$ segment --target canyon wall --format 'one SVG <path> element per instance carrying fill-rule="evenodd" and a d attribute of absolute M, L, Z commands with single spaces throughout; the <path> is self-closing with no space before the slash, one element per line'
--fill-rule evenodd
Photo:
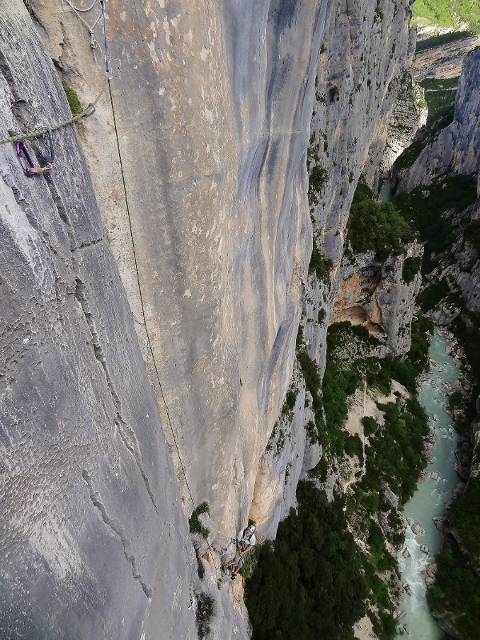
<path fill-rule="evenodd" d="M 161 409 L 166 437 L 173 455 L 187 513 L 206 499 L 222 543 L 246 520 L 253 493 L 256 468 L 278 414 L 292 372 L 295 336 L 301 310 L 302 278 L 305 273 L 312 239 L 306 203 L 305 146 L 308 141 L 316 60 L 331 3 L 258 2 L 240 10 L 235 3 L 155 3 L 111 3 L 108 25 L 112 63 L 111 101 L 97 110 L 111 136 L 99 149 L 94 146 L 98 130 L 87 121 L 85 129 L 87 156 L 98 193 L 109 188 L 111 196 L 102 211 L 132 304 L 143 352 Z M 50 50 L 74 85 L 76 72 L 85 80 L 90 65 L 80 57 L 74 37 L 64 37 L 63 47 Z M 57 11 L 53 22 L 46 9 L 38 18 L 51 33 L 73 33 L 75 16 Z M 105 156 L 108 147 L 117 164 L 111 165 Z M 124 246 L 130 249 L 130 259 L 120 258 Z"/>
<path fill-rule="evenodd" d="M 1 365 L 1 523 L 0 634 L 2 638 L 138 638 L 155 628 L 161 637 L 196 637 L 195 616 L 191 606 L 196 563 L 185 518 L 180 508 L 174 470 L 164 440 L 158 411 L 135 335 L 130 307 L 103 229 L 87 168 L 73 126 L 55 132 L 55 168 L 51 175 L 28 177 L 23 173 L 13 144 L 0 145 Z M 70 117 L 65 95 L 23 3 L 12 2 L 2 8 L 0 23 L 1 136 Z M 27 142 L 33 161 L 43 163 L 48 149 L 44 138 Z"/>
<path fill-rule="evenodd" d="M 310 276 L 306 283 L 306 320 L 304 333 L 309 355 L 317 360 L 322 372 L 325 365 L 326 351 L 326 333 L 333 311 L 333 306 L 343 279 L 339 270 L 344 248 L 348 216 L 355 189 L 361 173 L 375 189 L 379 182 L 382 162 L 388 143 L 392 140 L 391 127 L 404 70 L 408 68 L 413 58 L 415 37 L 408 27 L 411 11 L 409 2 L 396 3 L 380 2 L 376 5 L 340 2 L 337 11 L 331 13 L 328 34 L 321 48 L 316 84 L 316 100 L 312 121 L 312 136 L 310 142 L 312 166 L 319 166 L 325 170 L 324 184 L 310 203 L 314 235 L 320 251 L 331 262 L 330 275 L 323 282 Z M 322 323 L 318 321 L 318 309 L 325 309 L 325 319 Z M 404 345 L 408 350 L 408 339 Z"/>
<path fill-rule="evenodd" d="M 312 416 L 304 401 L 307 394 L 294 366 L 297 329 L 303 312 L 304 336 L 310 354 L 324 369 L 327 327 L 342 279 L 340 264 L 350 203 L 361 172 L 375 185 L 397 91 L 396 79 L 409 62 L 410 0 L 359 5 L 351 0 L 236 2 L 110 0 L 106 23 L 112 79 L 104 86 L 101 19 L 91 34 L 68 3 L 38 0 L 26 7 L 20 0 L 12 0 L 1 12 L 1 136 L 70 117 L 59 79 L 74 88 L 84 105 L 100 94 L 94 116 L 54 132 L 56 147 L 55 169 L 50 175 L 25 177 L 11 144 L 0 146 L 2 201 L 2 416 L 3 580 L 1 588 L 5 635 L 25 632 L 39 637 L 194 638 L 196 592 L 209 591 L 216 603 L 214 638 L 246 637 L 246 626 L 212 576 L 201 582 L 185 516 L 204 500 L 210 504 L 210 544 L 218 551 L 251 515 L 259 520 L 260 536 L 271 535 L 293 502 L 297 480 L 318 462 L 322 448 L 311 443 L 304 427 Z M 309 209 L 306 158 L 309 139 L 327 179 Z M 317 246 L 330 265 L 329 277 L 322 281 L 307 272 L 312 245 L 312 223 Z M 297 394 L 294 409 L 279 417 L 293 374 Z M 45 162 L 47 149 L 43 138 L 25 143 L 39 162 Z"/>
<path fill-rule="evenodd" d="M 477 48 L 465 58 L 457 89 L 453 122 L 438 133 L 433 141 L 425 146 L 411 167 L 405 172 L 405 176 L 399 180 L 398 191 L 410 191 L 417 186 L 422 184 L 429 185 L 437 178 L 450 173 L 459 174 L 478 173 L 478 159 L 480 152 L 480 129 L 478 125 L 480 110 L 480 95 L 478 79 L 478 67 L 480 59 L 480 52 Z"/>

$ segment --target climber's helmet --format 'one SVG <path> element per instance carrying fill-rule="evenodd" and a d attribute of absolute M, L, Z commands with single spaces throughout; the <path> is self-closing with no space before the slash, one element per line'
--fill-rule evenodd
<path fill-rule="evenodd" d="M 257 527 L 253 524 L 248 527 L 248 528 L 252 534 L 255 532 L 256 528 Z"/>

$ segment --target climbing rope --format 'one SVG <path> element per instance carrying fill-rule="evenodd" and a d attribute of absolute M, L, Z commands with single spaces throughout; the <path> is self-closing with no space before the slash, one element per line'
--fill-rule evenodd
<path fill-rule="evenodd" d="M 87 8 L 83 8 L 75 6 L 70 0 L 64 0 L 73 11 L 88 30 L 90 35 L 90 45 L 95 57 L 95 50 L 99 48 L 99 44 L 95 37 L 94 30 L 99 21 L 103 14 L 103 2 L 100 12 L 94 21 L 91 25 L 84 19 L 81 13 L 87 13 L 92 10 L 99 0 L 93 0 L 92 4 Z"/>
<path fill-rule="evenodd" d="M 105 0 L 93 0 L 90 6 L 84 8 L 82 7 L 78 7 L 70 0 L 64 0 L 67 5 L 72 9 L 79 19 L 85 26 L 88 30 L 90 35 L 90 45 L 96 62 L 95 50 L 102 48 L 96 39 L 94 31 L 101 19 L 102 23 L 104 46 L 105 70 L 107 77 L 111 79 L 110 64 L 108 53 L 108 45 L 106 31 L 106 17 Z M 82 14 L 86 14 L 93 10 L 98 3 L 100 6 L 100 10 L 93 23 L 89 24 Z"/>
<path fill-rule="evenodd" d="M 21 134 L 11 136 L 0 139 L 0 144 L 11 142 L 15 142 L 44 136 L 48 134 L 49 131 L 54 131 L 73 123 L 84 117 L 87 117 L 91 115 L 95 112 L 95 106 L 99 100 L 108 85 L 109 80 L 106 80 L 101 90 L 92 103 L 88 104 L 80 113 L 68 119 L 55 124 L 45 126 L 33 131 Z"/>

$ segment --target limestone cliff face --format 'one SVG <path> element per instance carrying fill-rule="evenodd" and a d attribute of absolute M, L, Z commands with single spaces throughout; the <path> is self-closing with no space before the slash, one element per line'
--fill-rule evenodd
<path fill-rule="evenodd" d="M 379 176 L 373 168 L 385 146 L 388 119 L 395 97 L 395 79 L 408 60 L 409 0 L 360 4 L 349 0 L 283 0 L 236 2 L 112 0 L 108 4 L 107 32 L 113 77 L 97 105 L 95 116 L 78 125 L 78 138 L 70 127 L 58 131 L 56 167 L 50 177 L 25 177 L 10 145 L 0 147 L 2 202 L 2 345 L 3 511 L 6 527 L 1 594 L 8 632 L 14 637 L 19 624 L 45 638 L 65 637 L 64 630 L 77 638 L 195 638 L 195 590 L 217 591 L 213 575 L 201 584 L 184 514 L 206 499 L 211 509 L 211 544 L 218 550 L 252 513 L 260 521 L 260 535 L 271 535 L 293 501 L 297 478 L 315 465 L 321 453 L 303 428 L 311 416 L 300 379 L 294 408 L 278 419 L 294 369 L 295 338 L 303 307 L 306 315 L 305 339 L 322 370 L 325 363 L 325 335 L 339 287 L 345 226 L 355 186 L 362 170 L 372 185 Z M 90 33 L 70 6 L 51 0 L 35 0 L 31 16 L 21 0 L 12 0 L 1 12 L 1 135 L 65 119 L 69 113 L 56 73 L 88 103 L 104 83 L 101 48 L 90 50 Z M 312 127 L 326 181 L 311 212 L 318 248 L 332 263 L 329 282 L 307 275 L 312 233 L 307 194 L 306 153 Z M 216 593 L 215 638 L 246 637 L 245 625 L 222 594 Z M 41 140 L 30 145 L 39 159 L 45 152 Z M 102 42 L 98 23 L 93 36 Z"/>
<path fill-rule="evenodd" d="M 396 95 L 396 77 L 411 58 L 408 0 L 397 3 L 379 2 L 377 7 L 344 1 L 291 3 L 279 0 L 242 5 L 241 13 L 235 3 L 222 4 L 109 2 L 108 36 L 114 77 L 93 118 L 85 122 L 80 133 L 108 237 L 129 298 L 142 351 L 161 411 L 164 429 L 180 483 L 186 514 L 204 499 L 210 503 L 218 547 L 244 522 L 252 502 L 264 501 L 255 488 L 263 486 L 263 454 L 277 420 L 293 369 L 295 338 L 305 293 L 313 315 L 304 332 L 311 351 L 323 369 L 325 358 L 325 333 L 338 282 L 334 277 L 343 249 L 343 233 L 356 182 L 363 170 L 373 183 L 378 177 L 373 168 L 385 146 L 387 123 Z M 94 65 L 87 32 L 76 15 L 55 3 L 40 0 L 35 6 L 36 16 L 44 30 L 45 43 L 57 67 L 86 103 L 102 82 L 100 64 Z M 318 246 L 334 263 L 330 286 L 306 276 L 311 237 L 306 191 L 305 154 L 311 123 L 328 179 L 313 216 Z M 292 453 L 296 467 L 293 478 L 303 466 L 302 457 Z M 281 473 L 272 494 L 276 496 L 286 480 Z M 326 306 L 326 321 L 318 324 L 318 309 Z M 277 512 L 273 504 L 263 512 Z"/>
<path fill-rule="evenodd" d="M 328 33 L 321 49 L 316 85 L 316 102 L 312 123 L 311 154 L 314 159 L 312 163 L 325 169 L 325 181 L 311 208 L 315 238 L 322 254 L 333 262 L 329 282 L 320 282 L 314 278 L 309 278 L 306 284 L 306 310 L 308 321 L 304 330 L 310 356 L 315 358 L 323 371 L 325 362 L 326 334 L 338 288 L 344 279 L 338 270 L 343 253 L 346 225 L 352 199 L 359 177 L 363 173 L 370 184 L 376 185 L 380 176 L 379 165 L 387 143 L 389 123 L 399 88 L 398 79 L 405 67 L 411 62 L 413 51 L 409 29 L 410 2 L 397 3 L 380 2 L 376 5 L 351 2 L 338 2 L 335 11 L 331 13 Z M 325 308 L 325 322 L 318 322 L 318 308 Z"/>
<path fill-rule="evenodd" d="M 320 49 L 315 81 L 315 97 L 308 153 L 309 173 L 318 167 L 322 185 L 313 189 L 314 181 L 310 179 L 310 211 L 315 239 L 319 251 L 329 263 L 323 280 L 310 273 L 303 281 L 303 334 L 308 353 L 317 363 L 322 374 L 326 363 L 326 335 L 329 323 L 340 319 L 345 282 L 349 277 L 368 280 L 369 302 L 365 298 L 365 291 L 352 294 L 356 301 L 347 303 L 362 309 L 362 323 L 377 329 L 385 339 L 384 352 L 404 353 L 410 346 L 409 320 L 413 309 L 412 300 L 419 287 L 419 276 L 407 287 L 401 281 L 402 259 L 396 259 L 378 280 L 374 275 L 383 268 L 369 255 L 343 269 L 344 234 L 350 206 L 359 176 L 363 171 L 372 184 L 378 181 L 380 160 L 387 144 L 390 122 L 401 84 L 397 78 L 413 57 L 412 35 L 408 30 L 409 3 L 392 4 L 380 2 L 375 6 L 342 1 L 332 3 Z M 258 470 L 251 514 L 260 523 L 266 534 L 273 535 L 279 518 L 287 514 L 294 497 L 291 487 L 291 479 L 305 476 L 318 462 L 322 454 L 321 446 L 311 443 L 305 427 L 313 418 L 309 402 L 302 402 L 303 388 L 300 384 L 297 402 L 291 416 L 281 417 L 263 456 Z M 412 256 L 421 253 L 421 247 L 411 247 Z M 293 375 L 291 388 L 298 388 L 297 380 Z M 405 319 L 398 316 L 405 310 Z M 333 486 L 328 494 L 333 498 Z"/>
<path fill-rule="evenodd" d="M 109 234 L 131 301 L 144 354 L 161 408 L 166 436 L 174 458 L 187 514 L 200 502 L 207 500 L 219 529 L 218 542 L 223 544 L 245 521 L 252 500 L 257 465 L 276 421 L 292 371 L 295 337 L 301 310 L 302 282 L 312 241 L 306 201 L 305 153 L 313 101 L 314 70 L 330 3 L 250 2 L 240 8 L 234 3 L 111 2 L 108 22 L 113 73 L 110 104 L 98 107 L 106 138 L 100 149 L 94 145 L 98 125 L 86 123 L 85 144 Z M 77 72 L 84 83 L 91 82 L 88 48 L 81 56 L 74 35 L 83 28 L 74 15 L 57 12 L 52 21 L 48 6 L 38 18 L 50 35 L 51 54 L 73 83 Z M 55 34 L 63 34 L 62 47 L 54 47 Z M 107 151 L 118 164 L 105 161 Z M 120 257 L 125 247 L 130 259 Z"/>
<path fill-rule="evenodd" d="M 0 399 L 1 519 L 0 637 L 5 638 L 85 638 L 196 637 L 195 618 L 191 605 L 196 565 L 186 521 L 180 508 L 173 465 L 164 442 L 160 419 L 135 334 L 130 307 L 102 226 L 88 171 L 73 126 L 54 132 L 56 147 L 55 171 L 49 176 L 25 177 L 12 144 L 0 145 L 0 249 L 1 263 Z M 69 118 L 68 105 L 50 60 L 45 55 L 32 21 L 21 1 L 3 4 L 0 16 L 0 136 Z M 35 163 L 46 157 L 45 139 L 27 143 Z"/>
<path fill-rule="evenodd" d="M 418 130 L 426 124 L 428 112 L 424 89 L 413 79 L 411 70 L 407 69 L 397 79 L 398 90 L 396 99 L 388 125 L 387 142 L 380 165 L 383 175 L 387 175 L 396 159 L 413 141 Z"/>
<path fill-rule="evenodd" d="M 455 105 L 454 120 L 449 126 L 440 131 L 436 139 L 424 149 L 410 169 L 402 171 L 398 177 L 398 191 L 410 190 L 419 185 L 429 185 L 437 178 L 452 174 L 473 174 L 477 180 L 477 201 L 466 211 L 461 213 L 464 227 L 467 221 L 476 221 L 480 213 L 480 174 L 479 169 L 480 147 L 480 85 L 478 73 L 480 62 L 480 50 L 476 49 L 466 57 L 459 81 Z M 465 241 L 462 233 L 458 232 L 453 249 L 455 260 L 446 265 L 441 265 L 441 274 L 460 287 L 468 308 L 475 312 L 480 311 L 480 262 L 478 254 L 471 242 Z M 436 310 L 434 317 L 439 324 L 448 324 L 460 311 L 452 306 Z M 438 270 L 434 275 L 441 275 Z"/>

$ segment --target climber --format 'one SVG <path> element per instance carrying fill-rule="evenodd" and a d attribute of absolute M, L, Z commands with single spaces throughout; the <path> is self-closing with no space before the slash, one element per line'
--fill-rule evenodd
<path fill-rule="evenodd" d="M 256 529 L 256 525 L 252 524 L 238 533 L 236 544 L 236 554 L 231 566 L 232 570 L 231 579 L 234 580 L 238 572 L 244 563 L 245 555 L 252 550 L 256 543 L 256 539 L 254 533 Z"/>

